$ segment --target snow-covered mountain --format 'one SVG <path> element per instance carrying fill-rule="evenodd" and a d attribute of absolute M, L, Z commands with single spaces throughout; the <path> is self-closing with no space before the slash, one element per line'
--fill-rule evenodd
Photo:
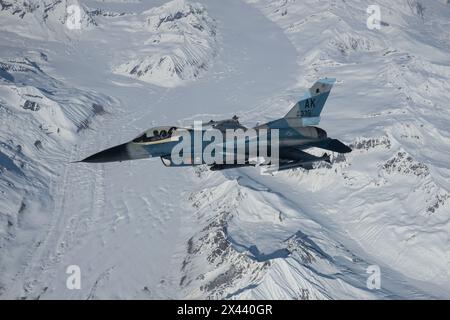
<path fill-rule="evenodd" d="M 56 34 L 64 33 L 67 29 L 72 30 L 82 30 L 98 25 L 91 15 L 86 9 L 78 0 L 31 0 L 27 1 L 21 0 L 0 0 L 0 16 L 2 20 L 2 30 L 17 33 L 27 37 L 44 38 L 50 38 Z"/>
<path fill-rule="evenodd" d="M 188 80 L 193 80 L 206 71 L 215 54 L 216 48 L 216 27 L 214 22 L 208 15 L 203 6 L 197 3 L 191 4 L 183 0 L 175 0 L 161 6 L 146 11 L 140 14 L 141 26 L 135 25 L 133 32 L 142 32 L 148 40 L 136 44 L 135 52 L 140 52 L 133 60 L 125 62 L 114 68 L 114 72 L 137 78 L 147 82 L 166 87 L 174 87 Z"/>
<path fill-rule="evenodd" d="M 446 1 L 417 0 L 379 1 L 380 29 L 369 29 L 366 24 L 371 1 L 215 0 L 134 1 L 60 0 L 22 1 L 0 0 L 0 299 L 200 298 L 325 299 L 446 298 L 450 297 L 449 245 L 450 223 L 450 105 L 450 8 Z M 339 79 L 322 114 L 321 128 L 352 146 L 353 152 L 345 155 L 332 154 L 332 164 L 318 164 L 313 171 L 298 169 L 267 176 L 252 168 L 210 173 L 206 168 L 166 168 L 156 159 L 107 164 L 70 163 L 107 147 L 130 140 L 148 127 L 239 115 L 246 126 L 282 116 L 316 79 L 327 76 Z M 69 290 L 66 286 L 67 266 L 78 265 L 81 271 L 81 290 Z M 381 273 L 381 289 L 367 288 L 368 267 L 376 265 Z"/>
<path fill-rule="evenodd" d="M 41 69 L 38 64 L 45 65 L 48 60 L 43 52 L 35 52 L 24 58 L 0 58 L 0 92 L 1 126 L 0 130 L 2 139 L 0 149 L 1 192 L 2 198 L 0 210 L 2 259 L 1 288 L 5 279 L 12 280 L 19 271 L 17 263 L 24 264 L 40 245 L 39 239 L 43 234 L 43 229 L 51 218 L 48 213 L 55 206 L 52 200 L 55 191 L 53 182 L 61 172 L 62 167 L 67 164 L 54 156 L 66 153 L 81 132 L 88 129 L 94 118 L 104 116 L 106 112 L 105 108 L 111 103 L 112 99 L 95 92 L 74 88 L 50 76 Z"/>

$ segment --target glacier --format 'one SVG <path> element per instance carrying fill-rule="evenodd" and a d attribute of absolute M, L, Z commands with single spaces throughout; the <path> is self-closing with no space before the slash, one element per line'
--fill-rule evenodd
<path fill-rule="evenodd" d="M 392 2 L 380 0 L 381 28 L 370 30 L 366 25 L 368 1 L 272 0 L 140 0 L 42 0 L 34 1 L 0 0 L 0 299 L 401 299 L 448 298 L 450 294 L 449 250 L 450 218 L 450 111 L 448 103 L 450 96 L 450 6 L 444 1 L 406 0 Z M 242 123 L 249 126 L 284 115 L 316 78 L 333 77 L 339 79 L 323 112 L 321 127 L 350 145 L 354 152 L 344 155 L 332 154 L 331 164 L 319 164 L 311 171 L 298 169 L 267 176 L 250 167 L 214 173 L 205 168 L 164 168 L 159 161 L 147 160 L 106 164 L 71 163 L 98 151 L 129 140 L 154 125 L 189 125 L 195 120 L 220 119 L 238 114 Z M 72 264 L 81 269 L 81 290 L 71 290 L 66 287 L 67 269 Z M 369 289 L 367 267 L 377 265 L 381 273 L 381 289 Z M 75 29 L 68 8 L 73 5 L 80 9 Z"/>

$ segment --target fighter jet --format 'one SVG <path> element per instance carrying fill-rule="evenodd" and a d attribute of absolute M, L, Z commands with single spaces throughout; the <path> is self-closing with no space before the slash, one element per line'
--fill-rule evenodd
<path fill-rule="evenodd" d="M 220 170 L 248 166 L 271 166 L 273 159 L 268 162 L 255 160 L 250 153 L 248 146 L 252 139 L 244 134 L 250 130 L 239 123 L 238 116 L 229 119 L 218 121 L 211 120 L 199 128 L 193 127 L 183 128 L 175 126 L 167 126 L 151 128 L 130 141 L 97 153 L 80 161 L 82 162 L 97 163 L 110 162 L 159 157 L 164 165 L 169 167 L 182 166 L 208 165 L 211 170 Z M 304 151 L 311 148 L 318 148 L 339 153 L 350 153 L 352 149 L 336 139 L 328 137 L 326 131 L 316 126 L 320 120 L 320 115 L 336 79 L 326 78 L 317 81 L 283 118 L 271 121 L 251 128 L 256 135 L 252 140 L 262 141 L 262 133 L 265 133 L 264 139 L 269 146 L 266 155 L 275 153 L 273 143 L 276 130 L 277 136 L 277 170 L 285 170 L 301 167 L 305 169 L 312 169 L 315 162 L 323 161 L 330 162 L 330 157 L 326 152 L 321 156 L 316 156 Z M 243 132 L 244 149 L 238 149 L 235 144 L 231 149 L 226 149 L 226 136 L 231 131 L 238 131 Z M 215 130 L 223 134 L 224 139 L 202 139 L 209 130 Z M 181 140 L 191 140 L 192 148 L 184 149 L 179 153 Z M 214 161 L 204 159 L 204 152 L 208 149 L 214 157 Z M 195 140 L 198 136 L 201 140 L 200 149 L 194 148 Z M 230 151 L 234 154 L 231 163 L 225 159 L 229 155 Z M 174 154 L 181 156 L 183 161 L 175 161 Z M 261 153 L 258 147 L 256 152 L 258 157 Z M 233 145 L 235 141 L 233 137 Z"/>

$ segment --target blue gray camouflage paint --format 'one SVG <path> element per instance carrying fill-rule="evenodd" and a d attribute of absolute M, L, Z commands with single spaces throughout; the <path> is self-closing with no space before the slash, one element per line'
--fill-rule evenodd
<path fill-rule="evenodd" d="M 325 78 L 317 81 L 291 109 L 284 117 L 255 127 L 250 130 L 241 125 L 236 116 L 231 119 L 207 122 L 206 127 L 198 128 L 159 127 L 150 129 L 131 141 L 108 149 L 95 154 L 82 160 L 82 162 L 108 162 L 160 157 L 165 166 L 189 166 L 201 164 L 208 164 L 211 170 L 219 170 L 244 166 L 255 166 L 250 160 L 254 155 L 249 153 L 249 137 L 245 134 L 250 131 L 255 133 L 257 140 L 267 139 L 269 147 L 265 154 L 266 156 L 273 153 L 270 147 L 273 131 L 278 133 L 277 145 L 278 169 L 282 170 L 300 167 L 310 169 L 312 163 L 319 161 L 329 161 L 329 156 L 325 152 L 320 158 L 304 151 L 309 148 L 314 147 L 340 153 L 352 152 L 350 148 L 338 140 L 327 137 L 326 131 L 316 126 L 320 121 L 320 115 L 335 82 L 333 78 Z M 224 149 L 228 130 L 239 130 L 245 142 L 244 155 L 240 154 L 241 162 L 236 161 L 237 157 L 242 149 L 237 149 L 237 142 L 232 151 L 235 155 L 234 162 L 219 161 L 219 163 L 210 163 L 204 160 L 203 153 L 206 148 L 214 147 L 215 151 L 224 155 L 231 151 Z M 218 130 L 223 133 L 223 141 L 206 141 L 202 138 L 200 151 L 194 149 L 195 137 L 204 137 L 207 130 Z M 184 139 L 191 140 L 191 148 L 183 149 L 183 163 L 178 163 L 172 160 L 173 152 Z M 269 165 L 270 161 L 262 164 Z M 263 132 L 269 134 L 261 136 Z M 261 150 L 257 149 L 258 156 Z"/>

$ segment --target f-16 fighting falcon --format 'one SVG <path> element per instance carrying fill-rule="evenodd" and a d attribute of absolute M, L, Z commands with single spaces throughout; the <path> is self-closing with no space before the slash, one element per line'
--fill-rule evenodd
<path fill-rule="evenodd" d="M 326 131 L 316 126 L 320 120 L 320 114 L 329 95 L 335 79 L 325 78 L 317 81 L 283 118 L 277 119 L 250 129 L 240 124 L 236 116 L 227 120 L 216 121 L 212 120 L 205 124 L 186 128 L 171 126 L 157 127 L 149 129 L 131 141 L 105 150 L 90 156 L 80 161 L 94 163 L 111 162 L 156 157 L 160 157 L 165 166 L 191 166 L 205 164 L 212 170 L 219 170 L 247 166 L 270 166 L 276 164 L 276 170 L 284 170 L 300 167 L 311 170 L 313 162 L 323 161 L 330 162 L 329 154 L 325 153 L 321 156 L 315 156 L 304 151 L 313 147 L 340 153 L 352 152 L 350 148 L 338 140 L 327 137 Z"/>

